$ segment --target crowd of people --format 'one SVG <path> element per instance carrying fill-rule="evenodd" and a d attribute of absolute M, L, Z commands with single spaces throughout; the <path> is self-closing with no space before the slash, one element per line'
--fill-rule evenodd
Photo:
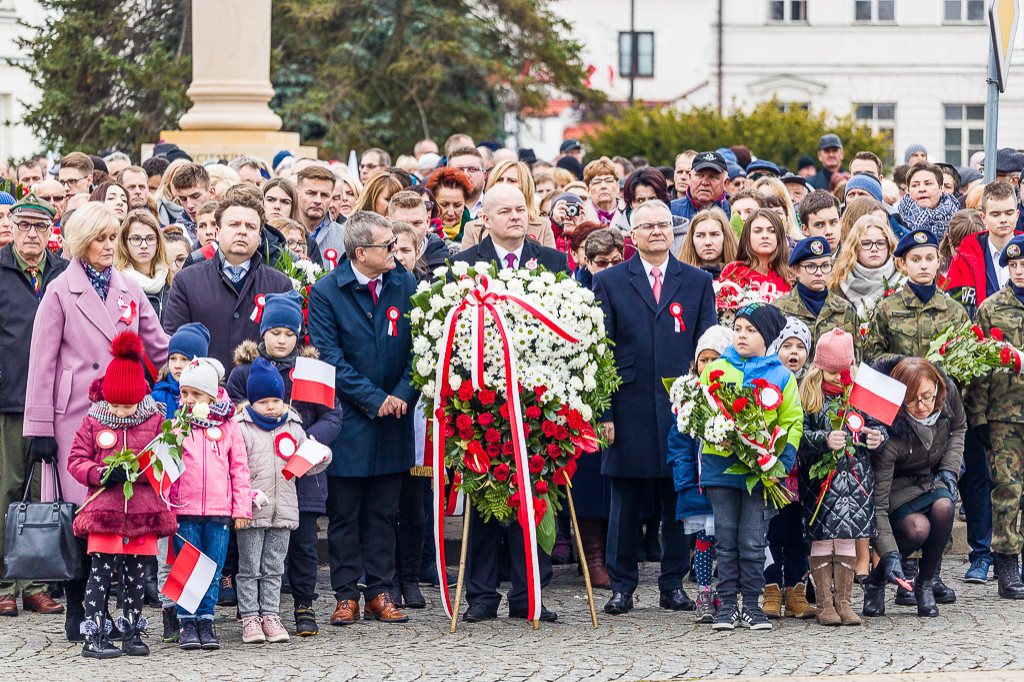
<path fill-rule="evenodd" d="M 863 616 L 884 614 L 887 583 L 898 584 L 895 601 L 926 617 L 957 598 L 940 573 L 960 497 L 971 551 L 965 581 L 985 584 L 994 565 L 1000 598 L 1024 599 L 1019 557 L 1024 544 L 1017 520 L 1024 481 L 1024 378 L 1001 372 L 960 386 L 924 357 L 935 335 L 969 320 L 1024 348 L 1024 220 L 1019 195 L 1024 153 L 999 149 L 994 183 L 983 184 L 980 158 L 964 169 L 930 162 L 925 148 L 913 144 L 888 178 L 877 155 L 861 150 L 847 159 L 838 135 L 821 136 L 817 158 L 801 157 L 794 172 L 741 146 L 679 153 L 673 167 L 652 167 L 642 157 L 585 158 L 581 143 L 566 139 L 552 163 L 456 133 L 441 147 L 427 138 L 393 162 L 382 148 L 364 151 L 357 168 L 281 152 L 270 161 L 249 156 L 196 163 L 185 150 L 162 142 L 140 166 L 124 153 L 28 158 L 0 188 L 0 276 L 7 301 L 0 309 L 0 505 L 51 490 L 56 475 L 64 499 L 81 506 L 73 528 L 83 547 L 80 578 L 62 583 L 0 579 L 0 616 L 18 616 L 18 594 L 25 610 L 64 615 L 66 637 L 94 659 L 147 654 L 145 606 L 162 608 L 163 638 L 184 650 L 217 648 L 216 607 L 236 607 L 244 643 L 289 641 L 279 595 L 292 593 L 296 635 L 317 636 L 317 538 L 325 515 L 335 626 L 366 619 L 399 624 L 427 605 L 420 584 L 439 585 L 430 526 L 429 462 L 424 466 L 425 420 L 411 379 L 410 296 L 448 262 L 492 262 L 499 268 L 541 267 L 573 277 L 600 301 L 622 384 L 600 422 L 604 448 L 580 457 L 573 483 L 580 539 L 592 584 L 611 593 L 603 611 L 620 615 L 633 609 L 641 562 L 660 562 L 660 608 L 690 612 L 716 629 L 770 629 L 773 617 L 815 618 L 823 625 L 858 625 L 852 589 L 863 586 Z M 734 458 L 678 428 L 662 379 L 691 373 L 706 384 L 770 382 L 783 390 L 774 418 L 787 435 L 777 452 L 793 502 L 778 509 L 728 469 Z M 508 617 L 527 617 L 523 535 L 471 511 L 464 621 L 496 619 L 502 582 L 510 579 Z M 825 494 L 807 473 L 822 457 L 843 447 L 850 432 L 833 425 L 832 412 L 861 361 L 907 385 L 906 398 L 891 426 L 868 418 L 856 456 L 840 458 Z M 126 469 L 108 464 L 120 448 L 143 448 L 182 405 L 191 408 L 192 429 L 183 443 L 184 471 L 164 497 L 141 476 L 125 502 Z M 216 562 L 218 573 L 193 613 L 160 592 L 170 570 L 164 558 L 187 541 Z M 293 372 L 299 357 L 318 358 L 336 369 L 335 406 L 290 400 Z M 282 440 L 329 445 L 328 458 L 304 476 L 287 480 Z M 573 563 L 569 517 L 562 512 L 552 553 L 540 552 L 541 585 L 551 581 L 553 564 Z M 723 283 L 758 299 L 726 312 L 720 292 Z M 296 283 L 296 267 L 323 275 L 310 289 Z M 113 621 L 110 597 L 124 613 Z"/>

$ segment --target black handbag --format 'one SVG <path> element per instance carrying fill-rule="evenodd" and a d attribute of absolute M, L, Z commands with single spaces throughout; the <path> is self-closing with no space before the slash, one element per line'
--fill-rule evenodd
<path fill-rule="evenodd" d="M 84 578 L 83 547 L 73 533 L 73 523 L 77 508 L 76 504 L 64 501 L 59 475 L 55 464 L 50 464 L 53 480 L 53 502 L 30 502 L 30 492 L 35 466 L 34 460 L 28 470 L 22 501 L 9 504 L 5 527 L 4 567 L 5 580 L 62 581 Z"/>

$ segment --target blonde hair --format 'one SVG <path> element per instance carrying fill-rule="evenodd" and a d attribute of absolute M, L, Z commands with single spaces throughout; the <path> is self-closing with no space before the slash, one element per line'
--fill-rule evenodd
<path fill-rule="evenodd" d="M 561 191 L 562 193 L 571 192 L 582 198 L 585 202 L 589 197 L 589 189 L 582 181 L 572 181 L 565 186 Z"/>
<path fill-rule="evenodd" d="M 162 200 L 173 202 L 177 199 L 172 183 L 175 173 L 183 166 L 190 163 L 187 159 L 179 158 L 171 162 L 167 167 L 164 172 L 156 194 L 157 202 Z"/>
<path fill-rule="evenodd" d="M 880 229 L 885 237 L 887 244 L 889 257 L 892 258 L 897 242 L 893 233 L 887 221 L 871 213 L 868 213 L 859 217 L 842 241 L 840 249 L 827 287 L 836 292 L 840 291 L 840 286 L 847 278 L 858 261 L 860 243 L 870 228 Z"/>
<path fill-rule="evenodd" d="M 773 194 L 783 200 L 787 216 L 787 227 L 786 232 L 794 239 L 798 241 L 806 236 L 801 232 L 794 205 L 784 183 L 778 178 L 766 176 L 758 179 L 753 185 L 752 189 L 763 194 Z"/>
<path fill-rule="evenodd" d="M 528 165 L 524 161 L 506 160 L 498 163 L 490 171 L 485 188 L 485 192 L 489 190 L 497 183 L 499 178 L 510 168 L 515 167 L 518 171 L 519 180 L 517 186 L 522 192 L 526 201 L 530 221 L 538 220 L 539 212 L 535 198 L 535 183 Z"/>
<path fill-rule="evenodd" d="M 90 244 L 100 236 L 110 231 L 116 231 L 120 224 L 116 215 L 111 209 L 99 202 L 88 202 L 73 212 L 66 225 L 62 225 L 62 230 L 65 246 L 73 257 L 82 260 L 88 249 Z"/>
<path fill-rule="evenodd" d="M 824 372 L 812 363 L 805 373 L 799 385 L 799 398 L 805 414 L 815 414 L 822 409 L 824 402 L 822 387 L 824 380 Z M 851 378 L 855 378 L 857 369 L 855 365 L 849 369 Z"/>
<path fill-rule="evenodd" d="M 405 189 L 400 179 L 390 171 L 380 171 L 368 180 L 363 191 L 359 193 L 353 212 L 366 211 L 377 213 L 376 204 L 378 197 L 386 191 L 388 198 L 394 194 Z"/>
<path fill-rule="evenodd" d="M 224 194 L 231 186 L 242 183 L 240 177 L 237 171 L 226 165 L 222 164 L 210 164 L 206 169 L 210 177 L 211 186 L 214 191 L 214 197 L 218 199 L 224 196 Z"/>
<path fill-rule="evenodd" d="M 402 169 L 410 173 L 415 173 L 418 169 L 418 163 L 415 157 L 411 155 L 403 155 L 398 156 L 394 162 L 394 166 Z"/>
<path fill-rule="evenodd" d="M 136 223 L 142 223 L 153 231 L 157 240 L 152 265 L 154 277 L 160 268 L 165 269 L 167 286 L 171 284 L 170 264 L 167 255 L 163 233 L 155 217 L 146 209 L 141 208 L 130 211 L 122 222 L 115 254 L 114 265 L 117 270 L 122 271 L 132 268 L 138 270 L 128 248 L 128 239 L 131 226 Z"/>
<path fill-rule="evenodd" d="M 564 168 L 556 167 L 549 171 L 551 175 L 556 181 L 557 189 L 560 191 L 564 191 L 564 187 L 577 180 L 576 176 L 570 171 Z"/>
<path fill-rule="evenodd" d="M 723 234 L 723 245 L 722 254 L 719 261 L 722 265 L 735 261 L 738 248 L 738 241 L 726 214 L 716 206 L 712 207 L 699 211 L 691 220 L 687 234 L 678 254 L 678 259 L 682 262 L 698 268 L 705 264 L 699 257 L 693 244 L 694 228 L 705 221 L 718 222 Z"/>
<path fill-rule="evenodd" d="M 845 244 L 847 235 L 856 221 L 862 217 L 877 211 L 881 211 L 888 214 L 884 204 L 871 197 L 860 196 L 853 199 L 847 203 L 845 209 L 842 213 L 840 220 L 840 243 Z"/>

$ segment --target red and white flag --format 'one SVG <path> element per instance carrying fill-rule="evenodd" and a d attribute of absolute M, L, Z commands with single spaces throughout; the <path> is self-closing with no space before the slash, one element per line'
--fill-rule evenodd
<path fill-rule="evenodd" d="M 907 389 L 906 385 L 890 377 L 875 370 L 866 364 L 862 362 L 858 368 L 855 381 L 850 394 L 850 405 L 888 425 L 891 425 L 904 401 Z"/>
<path fill-rule="evenodd" d="M 308 437 L 288 461 L 282 471 L 285 480 L 289 480 L 294 477 L 300 477 L 312 468 L 327 459 L 331 454 L 330 448 Z"/>
<path fill-rule="evenodd" d="M 324 405 L 330 408 L 335 407 L 335 387 L 336 371 L 333 365 L 318 360 L 301 356 L 296 358 L 295 366 L 292 372 L 292 401 L 310 402 Z"/>
<path fill-rule="evenodd" d="M 202 553 L 193 545 L 186 541 L 181 549 L 177 554 L 163 589 L 162 593 L 188 613 L 194 613 L 211 584 L 217 571 L 217 565 L 215 561 Z"/>
<path fill-rule="evenodd" d="M 138 458 L 140 469 L 144 470 L 151 485 L 160 497 L 164 497 L 165 493 L 170 489 L 174 482 L 178 480 L 184 471 L 184 463 L 179 464 L 169 455 L 169 445 L 160 441 L 155 448 L 155 460 L 154 453 L 148 450 L 142 453 Z M 159 461 L 162 466 L 162 472 L 158 473 L 153 465 L 153 461 Z"/>

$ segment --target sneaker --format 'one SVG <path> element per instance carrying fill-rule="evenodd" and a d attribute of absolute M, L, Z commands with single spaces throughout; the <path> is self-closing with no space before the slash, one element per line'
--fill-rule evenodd
<path fill-rule="evenodd" d="M 278 614 L 269 614 L 262 617 L 262 630 L 266 637 L 266 641 L 272 643 L 288 642 L 290 638 Z"/>
<path fill-rule="evenodd" d="M 571 561 L 572 555 L 572 550 L 570 542 L 568 538 L 559 536 L 554 543 L 551 554 L 551 563 L 554 565 L 566 565 Z"/>
<path fill-rule="evenodd" d="M 225 575 L 220 579 L 217 606 L 232 606 L 237 605 L 237 596 L 231 575 Z"/>
<path fill-rule="evenodd" d="M 163 625 L 163 634 L 162 641 L 166 643 L 173 643 L 178 641 L 180 625 L 177 616 L 177 607 L 171 607 L 162 609 Z"/>
<path fill-rule="evenodd" d="M 714 622 L 716 610 L 714 603 L 715 597 L 711 587 L 698 588 L 698 594 L 695 609 L 695 622 L 708 624 Z"/>
<path fill-rule="evenodd" d="M 213 620 L 209 619 L 199 619 L 197 627 L 198 635 L 201 644 L 201 648 L 205 650 L 217 650 L 222 647 L 215 633 Z"/>
<path fill-rule="evenodd" d="M 772 625 L 764 611 L 758 606 L 751 606 L 749 607 L 744 607 L 740 622 L 741 625 L 752 630 L 772 630 Z"/>
<path fill-rule="evenodd" d="M 311 607 L 302 605 L 296 607 L 294 615 L 295 623 L 296 635 L 304 637 L 309 636 L 314 636 L 319 634 L 319 628 L 315 617 L 315 613 Z"/>
<path fill-rule="evenodd" d="M 983 584 L 987 583 L 989 571 L 993 563 L 991 558 L 987 557 L 981 557 L 973 562 L 964 577 L 964 582 L 975 584 Z"/>
<path fill-rule="evenodd" d="M 178 640 L 179 648 L 183 650 L 195 650 L 201 648 L 201 642 L 198 633 L 195 619 L 189 619 L 180 621 Z"/>
<path fill-rule="evenodd" d="M 712 625 L 712 630 L 734 630 L 740 620 L 740 613 L 736 602 L 728 603 L 723 602 L 717 612 Z"/>
<path fill-rule="evenodd" d="M 264 629 L 258 616 L 251 616 L 242 618 L 242 639 L 244 643 L 262 643 L 266 641 Z"/>

